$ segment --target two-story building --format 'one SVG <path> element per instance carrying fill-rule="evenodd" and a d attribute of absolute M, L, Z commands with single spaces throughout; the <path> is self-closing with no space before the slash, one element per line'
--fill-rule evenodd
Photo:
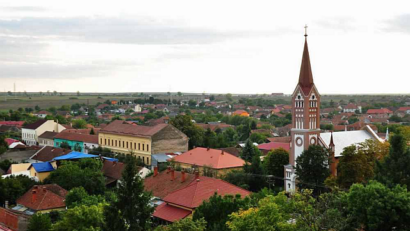
<path fill-rule="evenodd" d="M 61 132 L 54 137 L 54 147 L 61 147 L 61 144 L 65 142 L 66 143 L 70 146 L 71 150 L 77 151 L 79 152 L 88 153 L 88 150 L 93 149 L 99 147 L 98 140 L 98 136 L 96 135 L 85 134 L 79 133 L 65 132 Z"/>
<path fill-rule="evenodd" d="M 47 131 L 52 132 L 57 132 L 57 133 L 62 131 L 65 130 L 65 127 L 59 124 L 52 120 L 45 120 L 41 119 L 31 124 L 27 125 L 22 128 L 22 139 L 26 144 L 30 146 L 37 145 L 39 141 L 38 139 L 40 135 Z"/>
<path fill-rule="evenodd" d="M 98 135 L 98 142 L 101 147 L 110 149 L 115 153 L 128 154 L 132 154 L 139 158 L 147 165 L 151 165 L 151 155 L 158 153 L 184 152 L 188 150 L 188 137 L 183 133 L 173 126 L 169 124 L 160 124 L 153 126 L 144 126 L 132 124 L 119 120 L 115 120 L 101 130 Z"/>

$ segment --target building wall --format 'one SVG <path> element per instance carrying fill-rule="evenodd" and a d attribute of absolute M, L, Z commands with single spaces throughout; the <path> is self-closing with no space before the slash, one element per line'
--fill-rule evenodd
<path fill-rule="evenodd" d="M 20 214 L 9 209 L 7 209 L 0 207 L 0 224 L 14 231 L 23 231 L 27 230 L 29 222 L 30 216 Z"/>
<path fill-rule="evenodd" d="M 22 139 L 27 145 L 31 146 L 36 145 L 36 131 L 32 129 L 27 129 L 23 128 L 22 131 Z"/>
<path fill-rule="evenodd" d="M 84 151 L 82 152 L 87 153 L 89 152 L 89 150 L 96 148 L 100 147 L 99 146 L 99 145 L 95 143 L 89 143 L 83 142 Z"/>
<path fill-rule="evenodd" d="M 68 144 L 71 148 L 71 150 L 75 151 L 75 147 L 78 146 L 82 149 L 81 150 L 80 152 L 83 152 L 84 150 L 84 146 L 82 141 L 74 141 L 62 139 L 56 138 L 54 140 L 54 147 L 60 147 L 63 142 L 69 143 Z"/>
<path fill-rule="evenodd" d="M 150 138 L 145 138 L 137 137 L 122 135 L 114 134 L 110 134 L 99 132 L 98 138 L 99 146 L 105 148 L 109 148 L 115 153 L 128 154 L 132 154 L 144 161 L 145 164 L 150 165 L 151 163 L 151 148 L 152 146 Z"/>
<path fill-rule="evenodd" d="M 184 152 L 188 151 L 188 137 L 183 133 L 171 125 L 169 125 L 163 129 L 152 137 L 152 154 L 165 153 L 180 152 Z"/>
<path fill-rule="evenodd" d="M 51 139 L 38 138 L 39 144 L 41 146 L 54 146 L 54 141 L 55 140 Z"/>
<path fill-rule="evenodd" d="M 49 176 L 51 172 L 45 172 L 37 173 L 35 169 L 33 168 L 35 167 L 31 167 L 30 169 L 30 173 L 31 177 L 37 177 L 40 182 L 43 182 L 45 178 L 46 179 Z"/>
<path fill-rule="evenodd" d="M 27 129 L 23 128 L 22 131 L 22 137 L 23 141 L 25 141 L 27 145 L 31 145 L 29 146 L 36 145 L 38 141 L 39 143 L 38 137 L 47 131 L 54 132 L 60 132 L 66 129 L 62 126 L 63 125 L 58 124 L 52 120 L 49 120 L 36 129 Z"/>
<path fill-rule="evenodd" d="M 213 169 L 216 173 L 217 174 L 216 177 L 222 177 L 226 175 L 228 173 L 235 170 L 243 170 L 243 166 L 239 167 L 232 168 L 218 169 Z M 182 168 L 185 169 L 192 169 L 193 165 L 192 164 L 188 164 L 184 163 L 174 162 Z M 200 173 L 200 175 L 203 175 L 204 167 L 202 166 L 197 166 L 198 170 Z"/>

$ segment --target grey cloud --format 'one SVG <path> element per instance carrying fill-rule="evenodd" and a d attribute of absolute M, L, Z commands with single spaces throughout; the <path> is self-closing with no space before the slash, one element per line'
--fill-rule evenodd
<path fill-rule="evenodd" d="M 18 6 L 14 7 L 1 7 L 2 10 L 5 10 L 13 12 L 43 12 L 47 10 L 47 9 L 42 7 L 28 6 Z"/>
<path fill-rule="evenodd" d="M 89 64 L 66 64 L 44 63 L 14 63 L 0 62 L 0 78 L 22 78 L 31 79 L 35 78 L 50 79 L 68 79 L 90 77 L 106 76 L 113 72 L 114 68 L 115 67 L 107 65 Z"/>
<path fill-rule="evenodd" d="M 353 18 L 347 17 L 333 17 L 331 18 L 324 18 L 326 19 L 316 21 L 317 24 L 322 27 L 326 29 L 341 30 L 345 32 L 355 30 L 354 23 L 355 25 L 355 21 Z"/>
<path fill-rule="evenodd" d="M 221 31 L 205 28 L 194 28 L 172 22 L 165 23 L 147 19 L 125 19 L 100 17 L 54 18 L 33 18 L 23 18 L 16 20 L 0 20 L 0 33 L 30 36 L 53 36 L 59 39 L 90 42 L 115 43 L 140 44 L 206 44 L 216 42 L 227 39 L 242 37 L 267 36 L 284 32 L 279 29 L 279 31 Z"/>
<path fill-rule="evenodd" d="M 404 14 L 399 16 L 398 16 L 393 19 L 385 21 L 385 26 L 383 29 L 384 31 L 391 32 L 395 32 L 410 33 L 410 14 Z"/>

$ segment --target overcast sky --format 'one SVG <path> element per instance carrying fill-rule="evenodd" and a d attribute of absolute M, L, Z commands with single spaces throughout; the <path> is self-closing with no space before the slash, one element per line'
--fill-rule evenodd
<path fill-rule="evenodd" d="M 0 86 L 1 90 L 12 90 L 14 81 L 18 91 L 99 92 L 166 92 L 229 93 L 270 93 L 275 92 L 292 93 L 298 80 L 304 41 L 304 25 L 308 24 L 308 40 L 314 80 L 319 92 L 323 94 L 376 93 L 410 93 L 410 1 L 400 1 L 278 1 L 198 0 L 92 1 L 88 0 L 76 1 L 33 1 L 1 0 L 0 5 Z"/>

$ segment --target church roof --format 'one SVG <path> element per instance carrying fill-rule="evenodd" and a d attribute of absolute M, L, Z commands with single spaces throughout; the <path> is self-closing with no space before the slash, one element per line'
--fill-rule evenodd
<path fill-rule="evenodd" d="M 300 86 L 302 90 L 305 95 L 308 95 L 314 84 L 313 80 L 313 76 L 311 67 L 309 53 L 308 49 L 307 38 L 305 37 L 304 51 L 303 52 L 301 67 L 298 85 Z"/>
<path fill-rule="evenodd" d="M 331 140 L 331 138 L 335 146 L 335 157 L 339 157 L 342 156 L 343 149 L 351 145 L 355 145 L 359 143 L 361 143 L 367 140 L 367 139 L 371 139 L 379 141 L 381 141 L 381 139 L 373 132 L 372 132 L 370 126 L 369 128 L 365 127 L 366 128 L 362 130 L 352 131 L 347 131 L 328 133 L 321 133 L 320 136 L 326 145 L 330 145 Z"/>

